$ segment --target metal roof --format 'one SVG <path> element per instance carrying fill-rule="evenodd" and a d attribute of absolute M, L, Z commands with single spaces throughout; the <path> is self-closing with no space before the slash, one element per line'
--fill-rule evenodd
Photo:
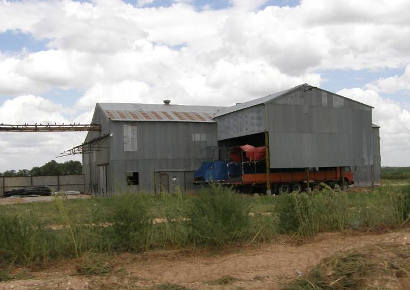
<path fill-rule="evenodd" d="M 241 103 L 236 104 L 235 106 L 227 107 L 224 108 L 220 110 L 216 113 L 215 117 L 217 117 L 237 111 L 262 104 L 264 104 L 285 94 L 289 92 L 308 84 L 303 84 L 292 88 L 274 93 L 264 97 L 255 99 L 247 102 Z"/>
<path fill-rule="evenodd" d="M 115 121 L 164 121 L 187 122 L 215 122 L 213 118 L 216 112 L 223 107 L 209 106 L 199 106 L 155 104 L 144 104 L 122 103 L 100 103 L 98 104 L 108 119 Z"/>
<path fill-rule="evenodd" d="M 237 104 L 233 106 L 223 108 L 216 113 L 215 117 L 217 117 L 231 113 L 237 111 L 262 104 L 265 104 L 288 93 L 298 89 L 302 87 L 307 87 L 306 91 L 307 90 L 314 89 L 318 89 L 349 100 L 354 102 L 368 107 L 373 108 L 373 107 L 346 97 L 336 94 L 320 88 L 316 87 L 310 85 L 305 83 L 291 88 L 289 89 L 277 92 L 264 97 L 259 98 L 246 102 Z"/>

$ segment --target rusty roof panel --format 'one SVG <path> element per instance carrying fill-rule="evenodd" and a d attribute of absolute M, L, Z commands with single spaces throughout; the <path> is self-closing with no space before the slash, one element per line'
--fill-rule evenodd
<path fill-rule="evenodd" d="M 158 120 L 163 120 L 163 119 L 159 113 L 158 112 L 152 111 L 151 114 Z"/>
<path fill-rule="evenodd" d="M 134 120 L 139 120 L 140 119 L 139 116 L 135 113 L 137 112 L 129 112 L 131 116 Z"/>
<path fill-rule="evenodd" d="M 128 119 L 125 113 L 127 112 L 123 111 L 115 111 L 121 119 Z"/>
<path fill-rule="evenodd" d="M 168 120 L 174 120 L 174 118 L 167 112 L 163 112 L 165 111 L 161 112 Z"/>
<path fill-rule="evenodd" d="M 199 107 L 197 112 L 193 106 L 175 106 L 165 109 L 162 105 L 160 110 L 152 110 L 157 107 L 149 105 L 145 108 L 144 106 L 136 107 L 133 111 L 132 105 L 125 109 L 121 108 L 119 104 L 113 104 L 112 108 L 111 108 L 105 104 L 106 109 L 102 108 L 108 118 L 114 121 L 166 121 L 189 122 L 214 122 L 213 117 L 215 113 L 213 110 L 209 111 L 207 107 Z M 145 109 L 151 109 L 151 110 L 143 110 Z M 213 108 L 211 109 L 215 110 L 217 109 Z"/>
<path fill-rule="evenodd" d="M 182 112 L 183 115 L 189 120 L 196 120 L 195 116 L 194 116 L 189 112 Z"/>
<path fill-rule="evenodd" d="M 109 110 L 105 111 L 105 112 L 109 119 L 115 119 L 115 116 L 114 116 L 112 111 L 107 111 Z"/>
<path fill-rule="evenodd" d="M 182 121 L 186 120 L 186 118 L 179 112 L 174 112 L 176 111 L 172 112 L 178 119 Z"/>
<path fill-rule="evenodd" d="M 193 112 L 192 113 L 198 120 L 202 121 L 206 121 L 206 119 L 202 117 L 199 113 Z"/>
<path fill-rule="evenodd" d="M 140 112 L 142 116 L 143 116 L 145 120 L 152 120 L 152 117 L 147 113 L 149 112 L 142 112 L 144 111 Z"/>

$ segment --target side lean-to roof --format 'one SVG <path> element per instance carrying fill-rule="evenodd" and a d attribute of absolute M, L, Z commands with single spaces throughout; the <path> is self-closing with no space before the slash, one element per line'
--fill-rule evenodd
<path fill-rule="evenodd" d="M 99 106 L 107 118 L 113 121 L 162 121 L 185 122 L 215 122 L 213 118 L 218 110 L 222 109 L 224 107 L 210 106 L 193 106 L 183 105 L 161 104 L 144 104 L 122 103 L 98 103 L 97 106 Z"/>
<path fill-rule="evenodd" d="M 343 96 L 338 95 L 334 93 L 306 84 L 302 84 L 289 89 L 273 93 L 267 96 L 251 100 L 251 101 L 240 103 L 230 107 L 226 107 L 221 109 L 216 113 L 215 117 L 217 117 L 232 113 L 233 112 L 242 110 L 259 105 L 268 103 L 274 100 L 287 94 L 302 88 L 304 86 L 306 90 L 315 89 L 321 90 L 327 92 L 360 104 L 369 107 L 373 108 L 368 105 L 351 99 Z"/>

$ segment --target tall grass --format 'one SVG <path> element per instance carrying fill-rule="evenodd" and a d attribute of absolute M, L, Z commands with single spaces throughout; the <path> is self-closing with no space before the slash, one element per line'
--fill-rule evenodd
<path fill-rule="evenodd" d="M 134 251 L 139 251 L 147 249 L 150 244 L 150 240 L 152 236 L 153 218 L 149 211 L 149 204 L 143 195 L 125 194 L 113 198 L 113 202 L 112 229 L 114 247 L 119 250 Z"/>
<path fill-rule="evenodd" d="M 274 196 L 255 197 L 239 194 L 226 187 L 213 186 L 203 189 L 197 196 L 186 195 L 182 193 L 154 195 L 150 194 L 123 194 L 108 198 L 96 198 L 81 202 L 59 199 L 47 205 L 34 205 L 2 206 L 0 213 L 0 265 L 31 265 L 67 257 L 81 257 L 84 253 L 95 252 L 129 251 L 136 252 L 156 248 L 203 247 L 219 248 L 238 243 L 250 243 L 269 240 L 279 233 L 288 234 L 295 234 L 303 238 L 310 238 L 320 232 L 329 231 L 342 231 L 346 229 L 374 229 L 399 226 L 409 222 L 410 206 L 410 186 L 404 187 L 381 188 L 369 193 L 359 193 L 335 191 L 328 188 L 318 192 Z"/>
<path fill-rule="evenodd" d="M 65 240 L 60 233 L 46 228 L 38 219 L 34 214 L 30 212 L 23 216 L 17 215 L 13 216 L 5 215 L 0 215 L 0 266 L 10 265 L 8 264 L 25 265 L 47 262 L 52 259 L 60 257 L 63 253 L 67 253 L 68 246 Z"/>
<path fill-rule="evenodd" d="M 249 203 L 245 198 L 228 188 L 216 185 L 212 185 L 209 189 L 200 191 L 198 198 L 193 199 L 193 204 L 188 213 L 188 217 L 190 221 L 191 232 L 190 236 L 195 245 L 206 245 L 218 247 L 235 242 L 247 240 L 251 219 L 249 215 L 250 209 Z"/>
<path fill-rule="evenodd" d="M 276 211 L 279 217 L 279 228 L 282 233 L 295 233 L 303 237 L 311 237 L 321 231 L 331 231 L 338 230 L 343 231 L 346 227 L 349 219 L 348 212 L 348 201 L 346 193 L 333 191 L 328 188 L 320 192 L 312 192 L 311 194 L 303 193 L 302 194 L 294 193 L 279 196 L 276 206 Z"/>

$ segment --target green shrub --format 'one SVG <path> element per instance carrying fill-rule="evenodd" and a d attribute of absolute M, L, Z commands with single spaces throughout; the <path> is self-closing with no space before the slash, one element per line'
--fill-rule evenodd
<path fill-rule="evenodd" d="M 192 205 L 191 203 L 191 199 L 180 193 L 178 194 L 162 194 L 155 196 L 154 201 L 156 205 L 155 213 L 154 214 L 158 218 L 154 220 L 153 235 L 153 246 L 162 247 L 177 247 L 189 245 L 189 219 L 188 221 L 189 210 Z"/>
<path fill-rule="evenodd" d="M 147 249 L 151 243 L 153 223 L 153 218 L 149 211 L 149 205 L 147 201 L 147 197 L 143 194 L 123 194 L 117 196 L 112 199 L 113 205 L 111 221 L 112 220 L 112 236 L 114 247 L 119 250 L 134 251 L 138 251 Z"/>
<path fill-rule="evenodd" d="M 321 231 L 345 230 L 348 222 L 348 201 L 345 192 L 335 192 L 330 189 L 326 189 L 320 192 L 315 191 L 310 194 L 303 193 L 299 194 L 298 193 L 284 194 L 278 197 L 275 210 L 279 219 L 279 230 L 283 233 L 295 233 L 303 237 L 311 237 Z"/>
<path fill-rule="evenodd" d="M 388 227 L 400 225 L 405 221 L 405 217 L 407 213 L 408 195 L 405 188 L 403 189 L 392 187 L 384 187 L 368 193 L 355 193 L 350 195 L 351 212 L 350 223 L 353 228 L 358 228 L 363 227 L 369 229 L 384 227 L 388 226 Z"/>
<path fill-rule="evenodd" d="M 70 256 L 67 252 L 68 245 L 63 238 L 54 231 L 44 227 L 32 213 L 28 213 L 24 215 L 16 215 L 12 216 L 6 215 L 0 215 L 0 263 L 5 264 L 9 264 L 28 265 L 34 263 L 40 263 L 63 256 Z"/>
<path fill-rule="evenodd" d="M 188 214 L 191 228 L 191 238 L 195 245 L 206 245 L 218 247 L 235 242 L 243 241 L 249 237 L 249 227 L 251 222 L 249 214 L 250 210 L 249 201 L 245 198 L 228 188 L 217 185 L 212 185 L 211 187 L 202 190 L 197 198 L 193 199 L 193 204 Z"/>
<path fill-rule="evenodd" d="M 279 218 L 279 231 L 282 233 L 296 233 L 299 228 L 300 224 L 299 219 L 296 213 L 296 206 L 297 206 L 296 202 L 297 196 L 294 194 L 282 194 L 277 197 L 275 211 Z"/>
<path fill-rule="evenodd" d="M 397 201 L 401 204 L 402 210 L 402 214 L 403 222 L 409 222 L 410 220 L 410 187 L 409 185 L 401 188 L 401 198 Z"/>

